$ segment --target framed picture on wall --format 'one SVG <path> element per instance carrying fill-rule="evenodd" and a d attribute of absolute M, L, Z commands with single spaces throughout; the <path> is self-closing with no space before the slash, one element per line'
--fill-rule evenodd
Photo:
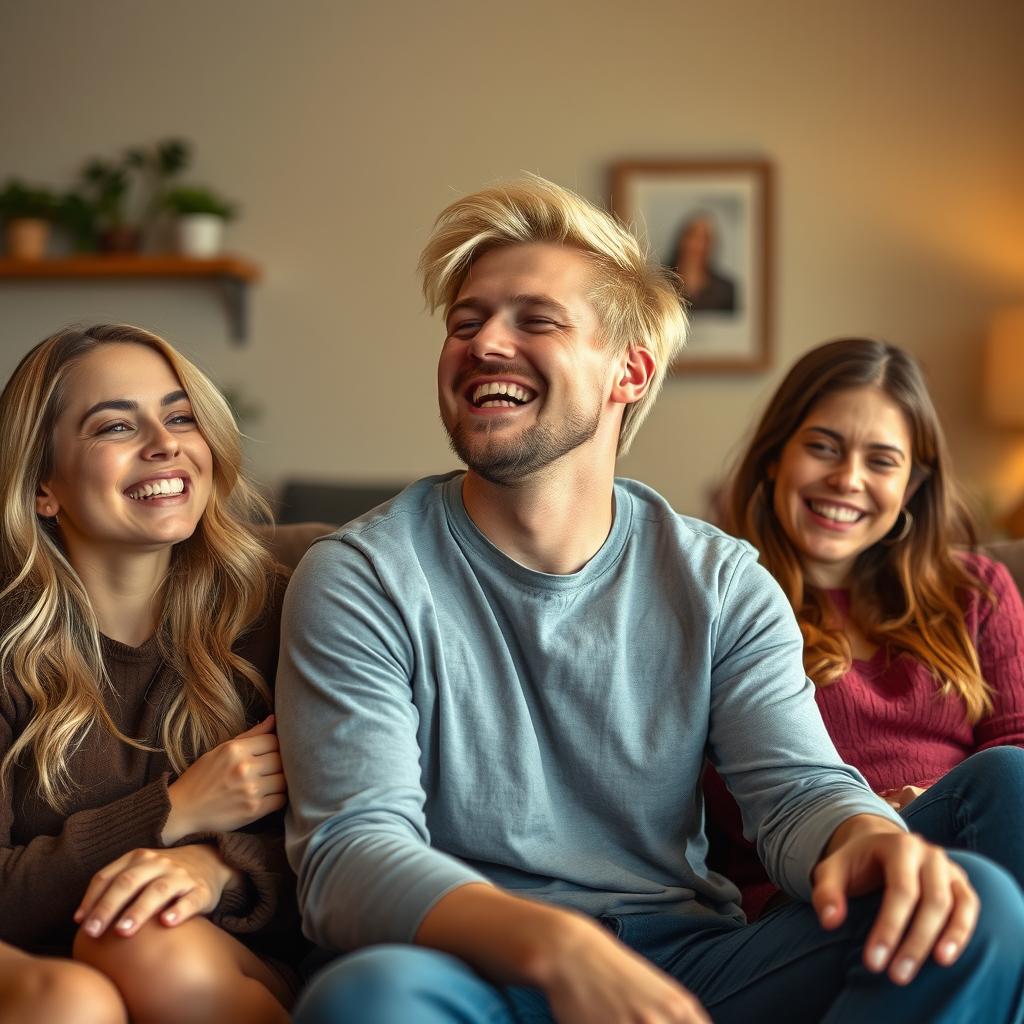
<path fill-rule="evenodd" d="M 620 161 L 612 167 L 612 210 L 649 245 L 652 256 L 679 274 L 691 325 L 687 346 L 671 368 L 674 374 L 760 372 L 771 365 L 771 168 L 765 161 Z"/>

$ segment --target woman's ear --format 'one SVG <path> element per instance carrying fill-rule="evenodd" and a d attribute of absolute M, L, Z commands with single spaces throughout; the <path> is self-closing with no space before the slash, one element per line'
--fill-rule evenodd
<path fill-rule="evenodd" d="M 35 504 L 36 513 L 41 516 L 48 519 L 53 518 L 59 514 L 59 504 L 49 487 L 45 484 L 40 484 L 37 489 Z"/>
<path fill-rule="evenodd" d="M 657 369 L 654 357 L 648 349 L 641 346 L 633 346 L 627 352 L 618 365 L 610 397 L 612 401 L 624 404 L 633 404 L 644 396 L 655 378 Z"/>

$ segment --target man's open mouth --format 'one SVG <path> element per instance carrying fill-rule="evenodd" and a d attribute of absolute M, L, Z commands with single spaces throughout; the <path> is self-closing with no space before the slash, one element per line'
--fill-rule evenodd
<path fill-rule="evenodd" d="M 498 407 L 517 407 L 527 404 L 536 397 L 536 393 L 531 390 L 513 382 L 495 381 L 477 385 L 470 390 L 469 397 L 473 406 L 480 409 Z"/>

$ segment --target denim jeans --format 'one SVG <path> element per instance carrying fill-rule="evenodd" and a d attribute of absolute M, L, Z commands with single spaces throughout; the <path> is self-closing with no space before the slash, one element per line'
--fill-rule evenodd
<path fill-rule="evenodd" d="M 847 921 L 837 931 L 824 932 L 808 904 L 788 902 L 749 926 L 710 916 L 633 915 L 600 920 L 621 940 L 680 981 L 699 998 L 716 1024 L 744 1024 L 753 1020 L 871 1024 L 926 1022 L 933 1024 L 1024 1022 L 1024 773 L 1024 750 L 1003 746 L 970 757 L 904 809 L 903 816 L 912 830 L 955 851 L 950 855 L 967 870 L 983 904 L 977 932 L 955 965 L 946 968 L 928 961 L 910 986 L 900 987 L 862 967 L 861 947 L 879 907 L 879 896 L 852 900 Z M 539 990 L 493 986 L 456 957 L 413 946 L 378 946 L 334 960 L 315 977 L 294 1012 L 298 1024 L 550 1024 L 552 1018 L 545 998 Z"/>
<path fill-rule="evenodd" d="M 982 854 L 1003 867 L 1024 887 L 1024 748 L 1003 746 L 985 750 L 968 758 L 904 808 L 901 814 L 910 829 L 938 845 Z"/>

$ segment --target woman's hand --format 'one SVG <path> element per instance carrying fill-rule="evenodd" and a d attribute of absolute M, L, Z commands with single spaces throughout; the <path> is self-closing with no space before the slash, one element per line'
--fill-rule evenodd
<path fill-rule="evenodd" d="M 206 831 L 232 831 L 284 807 L 286 798 L 286 787 L 277 737 L 274 731 L 275 719 L 272 715 L 255 726 L 205 753 L 186 769 L 168 789 L 171 809 L 161 835 L 162 842 L 170 846 L 186 835 Z"/>
<path fill-rule="evenodd" d="M 116 919 L 115 932 L 126 937 L 133 935 L 156 914 L 166 926 L 176 925 L 194 916 L 212 912 L 227 886 L 242 884 L 241 875 L 226 864 L 212 845 L 189 845 L 168 850 L 137 849 L 117 859 L 94 875 L 74 916 L 76 923 L 85 922 L 82 929 L 93 938 L 101 936 Z"/>
<path fill-rule="evenodd" d="M 928 787 L 919 787 L 911 785 L 907 785 L 897 789 L 884 791 L 877 794 L 897 812 L 903 809 L 918 796 L 925 792 Z"/>

